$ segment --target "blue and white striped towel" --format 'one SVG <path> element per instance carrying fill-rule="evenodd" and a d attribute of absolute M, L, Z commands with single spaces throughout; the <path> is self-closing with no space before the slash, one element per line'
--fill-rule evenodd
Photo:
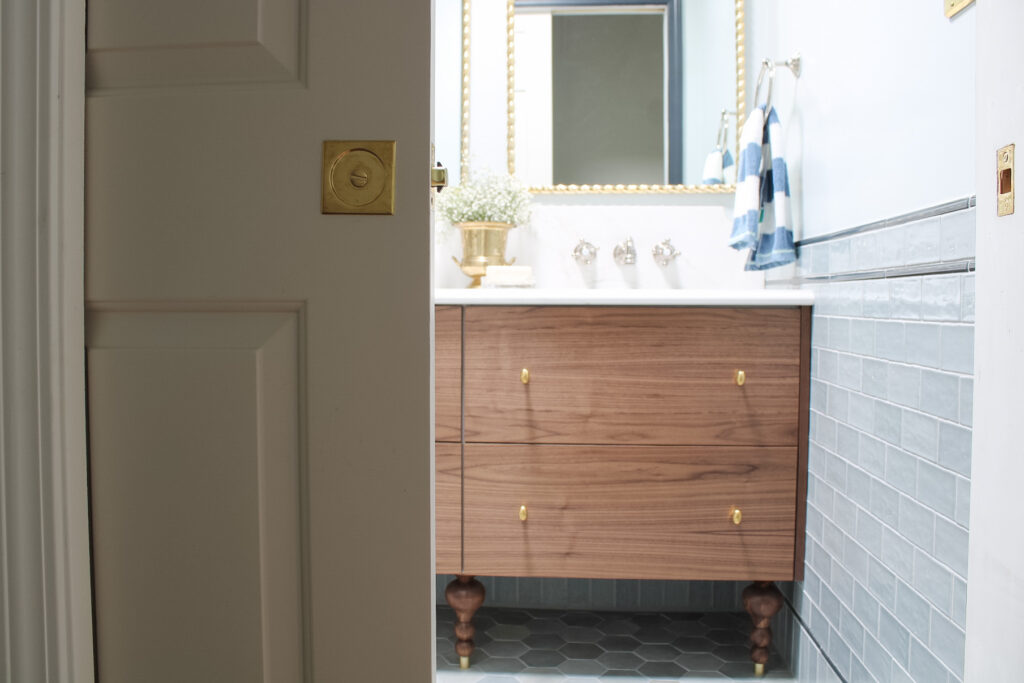
<path fill-rule="evenodd" d="M 734 165 L 732 154 L 727 148 L 724 152 L 717 147 L 707 156 L 704 167 L 702 183 L 710 185 L 722 184 L 730 181 L 730 175 L 728 172 Z"/>
<path fill-rule="evenodd" d="M 786 163 L 781 155 L 784 148 L 781 125 L 773 107 L 766 114 L 763 106 L 755 109 L 744 125 L 740 140 L 740 154 L 732 234 L 729 243 L 734 249 L 751 249 L 745 270 L 763 270 L 795 261 L 795 250 L 789 216 L 789 201 L 790 191 Z"/>

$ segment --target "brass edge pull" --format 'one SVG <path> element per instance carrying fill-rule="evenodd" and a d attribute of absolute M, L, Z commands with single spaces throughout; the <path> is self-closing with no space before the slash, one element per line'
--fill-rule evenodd
<path fill-rule="evenodd" d="M 731 513 L 730 512 L 732 524 L 739 526 L 742 521 L 742 514 L 741 509 L 737 507 L 733 507 Z"/>
<path fill-rule="evenodd" d="M 524 385 L 529 384 L 530 380 L 530 371 L 526 368 L 522 368 L 520 376 L 521 381 Z"/>
<path fill-rule="evenodd" d="M 527 508 L 525 504 L 521 506 L 519 512 L 519 519 L 524 522 L 527 520 L 528 516 Z"/>
<path fill-rule="evenodd" d="M 744 386 L 746 380 L 746 376 L 745 371 L 741 370 L 737 370 L 735 374 L 735 381 L 738 386 Z"/>

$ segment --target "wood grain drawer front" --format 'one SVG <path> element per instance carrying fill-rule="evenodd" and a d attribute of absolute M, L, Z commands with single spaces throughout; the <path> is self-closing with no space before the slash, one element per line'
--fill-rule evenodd
<path fill-rule="evenodd" d="M 742 448 L 734 447 L 604 447 L 466 444 L 464 455 L 464 572 L 475 575 L 708 580 L 789 580 L 793 579 L 797 453 L 795 447 Z M 735 525 L 730 516 L 734 505 L 742 511 L 741 525 Z M 526 505 L 526 522 L 518 513 Z"/>
<path fill-rule="evenodd" d="M 436 572 L 442 574 L 452 574 L 461 572 L 462 556 L 462 497 L 461 474 L 461 444 L 435 443 L 435 523 L 436 545 Z"/>
<path fill-rule="evenodd" d="M 693 445 L 797 445 L 800 369 L 800 309 L 794 308 L 511 307 L 468 307 L 465 312 L 464 335 L 466 441 L 513 443 Z M 744 370 L 746 381 L 742 387 L 736 384 L 736 370 Z M 523 368 L 529 369 L 529 383 L 520 381 Z"/>
<path fill-rule="evenodd" d="M 435 310 L 435 440 L 445 442 L 461 442 L 462 327 L 462 308 L 454 306 L 437 306 Z"/>

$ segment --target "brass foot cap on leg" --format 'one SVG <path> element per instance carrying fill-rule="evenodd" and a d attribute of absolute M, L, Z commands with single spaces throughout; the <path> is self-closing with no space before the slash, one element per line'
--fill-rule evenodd
<path fill-rule="evenodd" d="M 460 661 L 459 661 L 461 669 L 468 669 L 470 665 L 470 658 L 467 656 L 460 656 Z"/>
<path fill-rule="evenodd" d="M 754 675 L 761 678 L 764 674 L 764 663 L 754 663 Z"/>

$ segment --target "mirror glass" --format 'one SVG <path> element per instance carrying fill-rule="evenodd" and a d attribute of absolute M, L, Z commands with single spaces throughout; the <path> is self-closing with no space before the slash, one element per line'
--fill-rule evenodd
<path fill-rule="evenodd" d="M 734 157 L 737 95 L 736 2 L 723 0 L 671 0 L 640 3 L 598 0 L 549 2 L 537 0 L 516 0 L 514 6 L 513 89 L 510 166 L 521 180 L 530 186 L 648 184 L 703 185 L 709 156 L 717 149 Z M 712 175 L 732 183 L 734 167 Z"/>

